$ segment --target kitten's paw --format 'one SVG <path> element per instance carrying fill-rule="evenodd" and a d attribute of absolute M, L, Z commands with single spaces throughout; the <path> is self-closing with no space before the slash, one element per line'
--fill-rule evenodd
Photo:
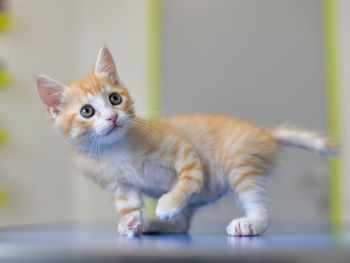
<path fill-rule="evenodd" d="M 177 216 L 185 205 L 184 200 L 179 196 L 177 196 L 171 193 L 170 193 L 163 195 L 158 201 L 158 202 L 156 210 L 156 215 L 162 220 L 168 220 Z"/>
<path fill-rule="evenodd" d="M 118 228 L 120 234 L 122 235 L 131 236 L 135 236 L 141 234 L 143 226 L 142 221 L 143 220 L 139 217 L 134 215 L 129 215 L 119 223 Z"/>
<path fill-rule="evenodd" d="M 227 230 L 228 235 L 239 236 L 253 236 L 262 234 L 267 228 L 269 224 L 268 220 L 267 219 L 247 218 L 237 218 L 239 219 L 235 219 L 228 225 Z"/>

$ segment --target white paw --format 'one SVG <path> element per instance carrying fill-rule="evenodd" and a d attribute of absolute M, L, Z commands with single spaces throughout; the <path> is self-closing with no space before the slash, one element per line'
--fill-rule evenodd
<path fill-rule="evenodd" d="M 162 220 L 168 220 L 175 217 L 180 213 L 183 206 L 182 204 L 175 202 L 171 195 L 165 194 L 158 200 L 158 202 L 156 210 L 156 215 Z"/>
<path fill-rule="evenodd" d="M 136 216 L 132 215 L 128 216 L 127 217 L 127 218 L 119 223 L 119 232 L 121 235 L 134 236 L 141 234 L 142 230 L 142 220 Z"/>
<path fill-rule="evenodd" d="M 268 224 L 268 220 L 264 219 L 248 218 L 237 218 L 239 219 L 235 219 L 228 225 L 227 230 L 228 235 L 239 236 L 253 236 L 262 234 L 267 228 L 269 223 Z"/>

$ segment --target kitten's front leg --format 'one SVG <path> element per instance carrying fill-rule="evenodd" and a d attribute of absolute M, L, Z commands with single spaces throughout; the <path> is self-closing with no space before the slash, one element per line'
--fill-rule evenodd
<path fill-rule="evenodd" d="M 188 203 L 191 197 L 196 194 L 200 193 L 203 187 L 203 174 L 199 157 L 192 145 L 184 142 L 179 151 L 177 151 L 177 155 L 172 157 L 176 158 L 175 159 L 174 169 L 175 169 L 179 177 L 174 187 L 169 192 L 165 194 L 159 199 L 157 204 L 156 213 L 159 218 L 163 220 L 167 220 L 173 218 L 178 215 L 181 211 Z"/>
<path fill-rule="evenodd" d="M 115 197 L 115 204 L 118 212 L 119 218 L 118 230 L 121 235 L 133 236 L 141 234 L 143 225 L 143 220 L 142 213 L 143 203 L 141 194 L 139 190 L 132 186 L 128 185 L 120 185 L 117 189 Z"/>

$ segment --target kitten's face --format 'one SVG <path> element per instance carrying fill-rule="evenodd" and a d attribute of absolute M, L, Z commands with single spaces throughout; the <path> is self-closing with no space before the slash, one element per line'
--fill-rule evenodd
<path fill-rule="evenodd" d="M 99 53 L 94 72 L 85 78 L 71 83 L 66 86 L 55 81 L 47 77 L 40 75 L 36 78 L 37 88 L 41 99 L 48 111 L 51 119 L 56 127 L 64 136 L 69 143 L 82 150 L 93 151 L 97 153 L 105 147 L 118 141 L 127 133 L 134 114 L 133 102 L 128 92 L 120 83 L 113 60 L 109 52 L 106 48 L 102 48 Z"/>
<path fill-rule="evenodd" d="M 81 143 L 83 138 L 86 141 L 85 146 L 90 147 L 91 143 L 106 145 L 117 141 L 124 136 L 128 129 L 128 125 L 134 114 L 133 103 L 126 89 L 120 85 L 113 85 L 107 77 L 98 77 L 93 73 L 81 80 L 69 84 L 67 89 L 64 93 L 63 100 L 66 104 L 55 119 L 55 124 L 63 133 L 71 143 Z M 84 147 L 84 145 L 79 146 Z"/>

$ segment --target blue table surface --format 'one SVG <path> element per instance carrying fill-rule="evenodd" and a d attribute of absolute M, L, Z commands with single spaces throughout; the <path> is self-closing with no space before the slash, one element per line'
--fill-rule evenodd
<path fill-rule="evenodd" d="M 118 236 L 116 224 L 100 225 L 89 224 L 81 225 L 68 224 L 5 228 L 0 229 L 0 259 L 25 259 L 43 257 L 48 258 L 71 255 L 99 256 L 103 255 L 131 257 L 136 256 L 191 256 L 218 255 L 222 257 L 226 255 L 258 255 L 259 253 L 268 254 L 295 253 L 292 255 L 311 253 L 319 258 L 322 254 L 326 256 L 335 255 L 339 260 L 350 258 L 350 233 L 345 227 L 339 235 L 333 235 L 328 224 L 310 223 L 274 223 L 264 235 L 255 237 L 236 237 L 228 236 L 222 231 L 194 229 L 189 235 L 152 235 L 136 237 L 128 237 Z"/>

